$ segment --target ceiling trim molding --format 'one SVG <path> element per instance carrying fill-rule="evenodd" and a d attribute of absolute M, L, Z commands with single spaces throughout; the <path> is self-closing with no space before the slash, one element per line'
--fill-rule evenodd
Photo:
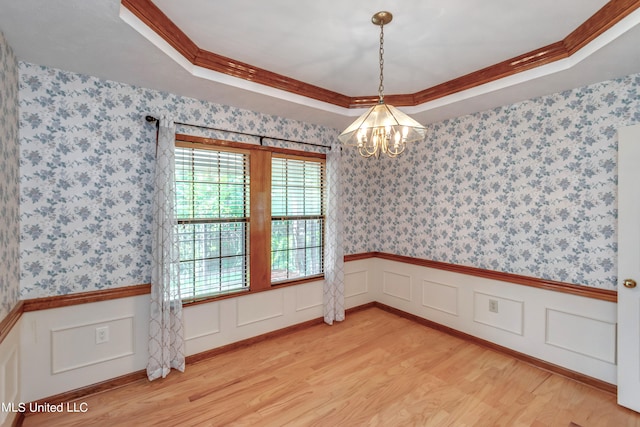
<path fill-rule="evenodd" d="M 562 40 L 423 90 L 412 94 L 393 94 L 385 95 L 385 100 L 396 106 L 413 107 L 485 84 L 570 57 L 640 7 L 640 0 L 610 0 L 608 3 Z M 378 95 L 353 97 L 342 94 L 235 60 L 200 48 L 150 0 L 121 0 L 121 4 L 193 65 L 230 76 L 284 91 L 344 108 L 361 108 L 375 105 L 378 101 Z"/>
<path fill-rule="evenodd" d="M 168 43 L 182 55 L 186 59 L 193 64 L 197 55 L 200 50 L 197 45 L 154 4 L 149 0 L 122 0 L 121 5 L 125 7 L 149 27 L 153 31 Z"/>
<path fill-rule="evenodd" d="M 611 0 L 597 12 L 575 30 L 566 37 L 563 41 L 569 55 L 572 55 L 605 32 L 640 7 L 640 0 Z"/>
<path fill-rule="evenodd" d="M 122 0 L 121 5 L 125 7 L 193 65 L 248 81 L 257 83 L 345 108 L 349 107 L 350 100 L 348 96 L 281 75 L 261 68 L 201 49 L 150 0 Z"/>

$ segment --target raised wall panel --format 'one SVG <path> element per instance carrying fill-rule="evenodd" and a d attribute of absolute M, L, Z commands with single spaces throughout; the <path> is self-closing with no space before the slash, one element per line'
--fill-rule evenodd
<path fill-rule="evenodd" d="M 236 298 L 237 310 L 237 326 L 242 326 L 282 316 L 284 315 L 284 294 L 282 290 L 277 291 L 263 292 Z"/>
<path fill-rule="evenodd" d="M 458 316 L 458 287 L 424 280 L 422 288 L 422 305 L 426 307 L 454 315 Z"/>
<path fill-rule="evenodd" d="M 295 286 L 295 311 L 301 311 L 316 307 L 323 305 L 323 288 L 322 283 L 313 283 Z"/>
<path fill-rule="evenodd" d="M 388 271 L 383 271 L 383 283 L 382 290 L 384 294 L 407 301 L 412 301 L 411 284 L 411 276 L 407 275 L 404 275 Z"/>
<path fill-rule="evenodd" d="M 485 293 L 478 292 L 474 292 L 474 315 L 473 319 L 475 322 L 503 330 L 514 334 L 523 335 L 524 302 L 505 298 Z M 491 312 L 489 308 L 491 301 L 497 301 L 497 313 Z"/>
<path fill-rule="evenodd" d="M 51 330 L 51 373 L 56 374 L 100 363 L 134 354 L 134 339 L 133 316 L 89 323 Z M 109 341 L 104 343 L 96 344 L 96 330 L 100 327 L 109 327 Z"/>
<path fill-rule="evenodd" d="M 184 310 L 183 309 L 185 340 L 190 340 L 216 334 L 220 332 L 220 305 L 218 301 L 213 303 L 202 304 L 191 306 Z"/>
<path fill-rule="evenodd" d="M 616 363 L 616 323 L 604 321 L 599 319 L 549 308 L 546 308 L 546 332 L 545 343 L 557 347 L 567 350 L 592 358 L 614 364 Z"/>
<path fill-rule="evenodd" d="M 368 282 L 368 270 L 359 270 L 361 271 L 356 271 L 345 274 L 344 278 L 345 284 L 345 297 L 351 297 L 368 293 L 369 289 Z"/>

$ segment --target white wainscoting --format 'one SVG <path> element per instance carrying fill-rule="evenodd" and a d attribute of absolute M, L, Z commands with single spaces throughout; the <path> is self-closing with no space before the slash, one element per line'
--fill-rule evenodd
<path fill-rule="evenodd" d="M 323 318 L 323 281 L 320 280 L 300 285 L 283 287 L 279 289 L 232 298 L 185 308 L 184 313 L 186 336 L 186 354 L 192 355 L 239 341 L 281 329 L 310 320 Z M 372 258 L 345 263 L 345 307 L 350 308 L 372 302 L 371 295 L 368 291 L 369 273 L 370 266 L 375 262 Z"/>
<path fill-rule="evenodd" d="M 373 258 L 345 263 L 345 307 L 350 308 L 376 301 L 583 374 L 616 384 L 615 345 L 616 304 L 608 302 L 386 260 Z M 149 301 L 148 295 L 134 297 L 25 313 L 2 344 L 0 355 L 1 393 L 8 397 L 19 396 L 19 401 L 33 401 L 146 369 Z M 191 355 L 322 317 L 322 280 L 301 285 L 184 307 L 186 354 Z M 110 325 L 109 343 L 95 344 L 95 327 Z M 489 312 L 489 299 L 498 301 L 498 313 Z M 581 339 L 587 330 L 589 339 Z"/>
<path fill-rule="evenodd" d="M 523 335 L 524 302 L 501 297 L 497 295 L 493 295 L 480 292 L 474 291 L 474 300 L 473 321 L 491 327 L 496 328 L 519 335 Z M 492 304 L 495 308 L 495 311 L 491 311 Z"/>
<path fill-rule="evenodd" d="M 323 293 L 322 286 L 312 283 L 310 284 L 298 285 L 294 287 L 295 295 L 295 311 L 301 311 L 318 308 L 322 311 L 323 299 Z"/>
<path fill-rule="evenodd" d="M 345 272 L 344 281 L 345 279 L 345 298 L 348 299 L 359 296 L 363 295 L 367 295 L 369 291 L 368 280 L 368 270 L 364 269 L 365 270 L 357 270 L 349 272 Z M 347 263 L 347 265 L 351 265 L 354 263 Z M 364 263 L 361 260 L 360 263 Z"/>
<path fill-rule="evenodd" d="M 23 313 L 20 324 L 21 346 L 21 379 L 22 387 L 21 400 L 28 402 L 65 392 L 141 370 L 146 368 L 149 302 L 149 295 L 133 297 Z M 96 344 L 96 328 L 108 327 L 109 341 Z"/>
<path fill-rule="evenodd" d="M 391 271 L 384 270 L 382 277 L 382 290 L 385 295 L 406 301 L 412 301 L 412 289 L 411 276 Z"/>
<path fill-rule="evenodd" d="M 423 280 L 422 293 L 422 305 L 427 308 L 440 311 L 451 315 L 458 316 L 459 305 L 458 298 L 459 288 L 456 286 L 447 285 L 426 280 Z"/>
<path fill-rule="evenodd" d="M 375 259 L 375 263 L 370 264 L 369 277 L 370 294 L 375 301 L 488 341 L 612 384 L 616 384 L 616 303 L 488 279 L 382 259 Z M 490 303 L 497 308 L 497 313 L 490 310 Z"/>
<path fill-rule="evenodd" d="M 106 362 L 123 357 L 134 356 L 136 342 L 134 338 L 134 315 L 114 319 L 107 319 L 96 322 L 92 321 L 88 323 L 51 329 L 51 371 L 52 375 L 100 363 Z M 102 329 L 108 336 L 108 342 L 97 342 L 98 329 Z"/>
<path fill-rule="evenodd" d="M 345 308 L 351 308 L 367 304 L 375 301 L 372 294 L 370 285 L 371 281 L 371 270 L 377 260 L 373 258 L 366 259 L 348 262 L 344 264 L 345 300 Z"/>
<path fill-rule="evenodd" d="M 194 305 L 184 309 L 183 315 L 184 323 L 184 337 L 185 341 L 189 341 L 214 335 L 221 332 L 220 305 L 217 301 L 211 303 Z"/>
<path fill-rule="evenodd" d="M 592 315 L 576 314 L 547 307 L 546 338 L 546 344 L 551 345 L 612 364 L 616 364 L 616 323 L 600 319 Z"/>
<path fill-rule="evenodd" d="M 146 369 L 149 302 L 148 294 L 134 297 L 24 313 L 19 323 L 3 343 L 0 355 L 0 371 L 3 375 L 1 393 L 9 399 L 16 395 L 21 401 L 29 402 L 76 389 L 138 371 Z M 184 307 L 185 337 L 185 351 L 188 356 L 314 319 L 322 318 L 323 280 L 295 286 L 286 286 L 279 289 Z M 345 305 L 349 308 L 372 302 L 368 289 L 370 267 L 375 260 L 367 259 L 345 264 Z M 96 328 L 109 327 L 109 342 L 96 344 Z M 21 391 L 18 382 L 18 364 L 21 370 Z"/>
<path fill-rule="evenodd" d="M 10 426 L 15 418 L 19 409 L 20 397 L 20 348 L 20 344 L 19 324 L 16 324 L 0 345 L 0 401 L 5 407 L 0 412 L 0 426 Z"/>
<path fill-rule="evenodd" d="M 233 299 L 236 303 L 237 322 L 235 326 L 240 327 L 256 323 L 260 323 L 272 319 L 284 316 L 285 309 L 284 296 L 285 287 L 281 289 L 249 295 Z"/>

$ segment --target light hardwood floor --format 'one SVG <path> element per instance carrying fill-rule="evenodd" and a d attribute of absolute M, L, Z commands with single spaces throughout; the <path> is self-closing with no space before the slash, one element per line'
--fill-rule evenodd
<path fill-rule="evenodd" d="M 617 405 L 614 395 L 545 371 L 494 351 L 429 328 L 377 308 L 371 308 L 347 315 L 347 320 L 334 326 L 318 325 L 223 354 L 188 366 L 185 373 L 173 372 L 165 379 L 152 382 L 141 380 L 123 387 L 80 399 L 88 405 L 87 413 L 37 414 L 25 417 L 24 426 L 220 426 L 227 425 L 250 426 L 560 426 L 640 426 L 640 415 Z"/>

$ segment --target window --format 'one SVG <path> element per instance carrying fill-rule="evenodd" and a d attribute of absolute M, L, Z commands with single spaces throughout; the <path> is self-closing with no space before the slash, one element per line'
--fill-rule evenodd
<path fill-rule="evenodd" d="M 272 192 L 271 265 L 271 279 L 273 283 L 304 277 L 323 274 L 324 209 L 324 162 L 297 158 L 272 157 Z"/>
<path fill-rule="evenodd" d="M 269 289 L 271 285 L 322 276 L 325 208 L 324 194 L 325 178 L 324 155 L 227 142 L 215 144 L 211 140 L 180 135 L 176 145 L 176 211 L 180 249 L 180 273 L 182 298 L 186 302 L 242 291 Z"/>
<path fill-rule="evenodd" d="M 176 147 L 176 211 L 180 251 L 180 267 L 181 297 L 186 300 L 233 291 L 248 289 L 248 266 L 249 254 L 248 250 L 249 222 L 249 192 L 248 155 L 244 153 L 181 147 Z"/>

